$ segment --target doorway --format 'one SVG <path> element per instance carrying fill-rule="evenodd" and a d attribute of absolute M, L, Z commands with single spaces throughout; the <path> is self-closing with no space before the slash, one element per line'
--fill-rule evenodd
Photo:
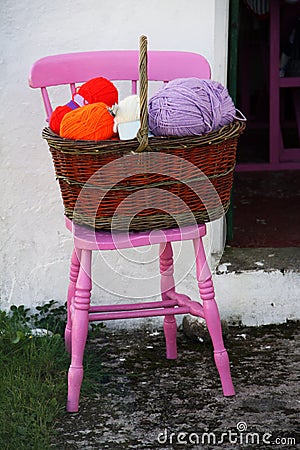
<path fill-rule="evenodd" d="M 237 168 L 234 182 L 232 208 L 233 216 L 229 244 L 238 247 L 300 247 L 300 170 L 270 170 L 269 117 L 270 91 L 269 87 L 270 71 L 270 21 L 268 1 L 254 2 L 243 0 L 230 0 L 230 30 L 228 87 L 236 105 L 247 117 L 247 128 L 239 143 L 237 157 Z M 284 139 L 299 140 L 293 102 L 292 90 L 280 90 L 281 99 L 280 113 Z M 300 1 L 295 6 L 287 3 L 281 20 L 283 33 L 279 35 L 281 49 L 283 48 L 288 37 L 294 20 L 300 10 Z M 259 170 L 246 170 L 246 165 L 259 167 Z M 260 10 L 254 10 L 250 5 L 260 6 Z M 294 144 L 300 146 L 299 141 Z M 239 171 L 239 166 L 244 168 Z"/>

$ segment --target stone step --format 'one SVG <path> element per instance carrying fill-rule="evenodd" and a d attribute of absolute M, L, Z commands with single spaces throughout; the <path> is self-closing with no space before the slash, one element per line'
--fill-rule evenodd
<path fill-rule="evenodd" d="M 230 324 L 235 325 L 241 324 L 250 326 L 285 323 L 290 320 L 300 320 L 300 247 L 280 248 L 236 248 L 227 246 L 213 276 L 217 299 L 221 317 Z"/>

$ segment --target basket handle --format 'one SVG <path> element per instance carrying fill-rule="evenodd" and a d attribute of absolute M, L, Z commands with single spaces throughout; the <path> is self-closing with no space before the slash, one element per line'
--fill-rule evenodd
<path fill-rule="evenodd" d="M 137 147 L 136 152 L 141 152 L 145 150 L 152 151 L 148 143 L 148 86 L 147 63 L 147 37 L 143 35 L 140 38 L 139 63 L 139 70 L 140 92 L 140 127 L 137 134 L 137 138 L 139 143 L 138 149 Z"/>

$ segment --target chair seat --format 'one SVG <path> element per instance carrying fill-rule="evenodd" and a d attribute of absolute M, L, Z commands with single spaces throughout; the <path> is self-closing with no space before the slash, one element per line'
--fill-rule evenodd
<path fill-rule="evenodd" d="M 178 228 L 162 230 L 157 230 L 138 232 L 119 232 L 111 233 L 107 231 L 96 231 L 88 227 L 76 224 L 66 217 L 65 221 L 67 229 L 72 232 L 75 246 L 79 249 L 98 250 L 111 250 L 120 249 L 143 246 L 157 244 L 165 242 L 170 242 L 188 240 L 194 239 L 202 237 L 206 234 L 206 224 L 189 226 L 182 228 Z"/>

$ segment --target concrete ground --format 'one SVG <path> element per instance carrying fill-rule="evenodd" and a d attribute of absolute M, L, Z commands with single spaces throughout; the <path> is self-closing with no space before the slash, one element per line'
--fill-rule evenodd
<path fill-rule="evenodd" d="M 141 449 L 210 449 L 300 449 L 299 343 L 299 322 L 259 327 L 223 327 L 225 344 L 230 356 L 233 380 L 236 390 L 236 397 L 223 398 L 217 371 L 213 361 L 212 349 L 205 327 L 196 327 L 185 318 L 184 329 L 180 325 L 178 335 L 178 359 L 174 361 L 166 360 L 163 332 L 161 326 L 126 330 L 107 328 L 100 329 L 96 338 L 89 340 L 87 348 L 88 364 L 98 361 L 101 365 L 95 375 L 95 395 L 91 397 L 82 393 L 79 413 L 65 415 L 57 425 L 57 435 L 53 446 L 59 450 L 84 449 L 110 449 L 114 450 Z"/>
<path fill-rule="evenodd" d="M 292 272 L 298 274 L 300 271 L 300 247 L 270 248 L 239 248 L 228 246 L 226 246 L 219 265 L 217 268 L 217 274 L 222 273 L 222 265 L 229 261 L 230 263 L 226 268 L 226 273 L 239 273 L 247 271 L 255 271 L 264 270 L 265 272 L 280 271 L 282 274 Z"/>

